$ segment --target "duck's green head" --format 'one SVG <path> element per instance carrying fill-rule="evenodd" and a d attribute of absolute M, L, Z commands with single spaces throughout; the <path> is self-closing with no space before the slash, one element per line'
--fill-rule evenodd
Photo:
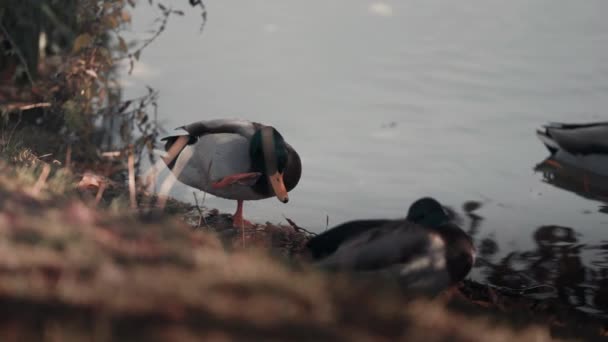
<path fill-rule="evenodd" d="M 251 140 L 250 149 L 250 154 L 253 170 L 262 173 L 268 180 L 277 198 L 283 203 L 287 203 L 289 200 L 283 177 L 283 172 L 287 166 L 288 158 L 288 152 L 285 140 L 277 130 L 270 126 L 265 126 L 255 132 Z"/>
<path fill-rule="evenodd" d="M 425 197 L 414 202 L 410 207 L 407 216 L 407 220 L 424 226 L 435 227 L 441 226 L 449 221 L 449 217 L 440 203 L 436 200 L 429 197 Z"/>

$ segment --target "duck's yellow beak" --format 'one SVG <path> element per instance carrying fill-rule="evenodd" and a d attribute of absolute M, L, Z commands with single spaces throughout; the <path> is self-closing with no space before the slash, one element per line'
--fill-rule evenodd
<path fill-rule="evenodd" d="M 281 202 L 286 203 L 289 201 L 288 193 L 284 184 L 283 178 L 283 174 L 278 172 L 275 172 L 275 173 L 268 176 L 271 185 L 274 192 L 276 196 Z"/>

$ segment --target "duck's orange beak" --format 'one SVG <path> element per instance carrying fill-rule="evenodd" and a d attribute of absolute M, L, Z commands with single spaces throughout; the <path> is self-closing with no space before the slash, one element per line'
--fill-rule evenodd
<path fill-rule="evenodd" d="M 274 192 L 276 196 L 281 202 L 286 203 L 289 201 L 288 193 L 284 184 L 283 178 L 283 174 L 278 172 L 275 172 L 275 173 L 268 176 L 271 185 Z"/>

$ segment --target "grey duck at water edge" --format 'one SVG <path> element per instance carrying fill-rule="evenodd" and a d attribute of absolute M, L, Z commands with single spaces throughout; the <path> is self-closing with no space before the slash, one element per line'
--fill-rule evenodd
<path fill-rule="evenodd" d="M 167 154 L 162 158 L 180 182 L 222 198 L 237 200 L 237 209 L 233 217 L 233 226 L 238 227 L 251 224 L 243 219 L 242 210 L 243 201 L 264 199 L 275 196 L 283 203 L 287 203 L 289 199 L 288 194 L 298 183 L 301 175 L 301 161 L 298 154 L 274 127 L 244 120 L 230 119 L 218 119 L 198 122 L 177 128 L 183 129 L 185 133 L 164 138 Z"/>
<path fill-rule="evenodd" d="M 608 176 L 608 122 L 597 122 L 595 123 L 572 124 L 558 123 L 550 123 L 537 130 L 537 135 L 550 152 L 558 167 L 560 162 L 573 165 L 601 175 Z"/>
<path fill-rule="evenodd" d="M 386 276 L 397 279 L 402 287 L 410 291 L 434 295 L 463 280 L 470 271 L 475 261 L 476 252 L 471 237 L 456 225 L 452 223 L 444 209 L 437 200 L 426 197 L 418 200 L 412 204 L 405 219 L 395 220 L 361 220 L 348 222 L 335 227 L 309 240 L 307 247 L 315 264 L 328 270 L 353 272 Z"/>

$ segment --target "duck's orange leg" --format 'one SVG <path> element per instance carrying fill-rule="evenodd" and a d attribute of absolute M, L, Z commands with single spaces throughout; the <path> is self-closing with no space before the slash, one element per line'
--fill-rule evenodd
<path fill-rule="evenodd" d="M 234 215 L 233 216 L 233 226 L 239 228 L 249 227 L 253 226 L 253 224 L 243 218 L 243 200 L 237 200 L 237 209 Z"/>
<path fill-rule="evenodd" d="M 222 188 L 227 186 L 241 182 L 253 181 L 260 177 L 261 174 L 256 172 L 252 172 L 248 173 L 244 173 L 227 176 L 218 181 L 212 183 L 212 187 L 216 189 Z M 237 200 L 237 209 L 233 217 L 233 226 L 237 228 L 242 228 L 254 226 L 248 221 L 243 218 L 243 200 Z"/>

